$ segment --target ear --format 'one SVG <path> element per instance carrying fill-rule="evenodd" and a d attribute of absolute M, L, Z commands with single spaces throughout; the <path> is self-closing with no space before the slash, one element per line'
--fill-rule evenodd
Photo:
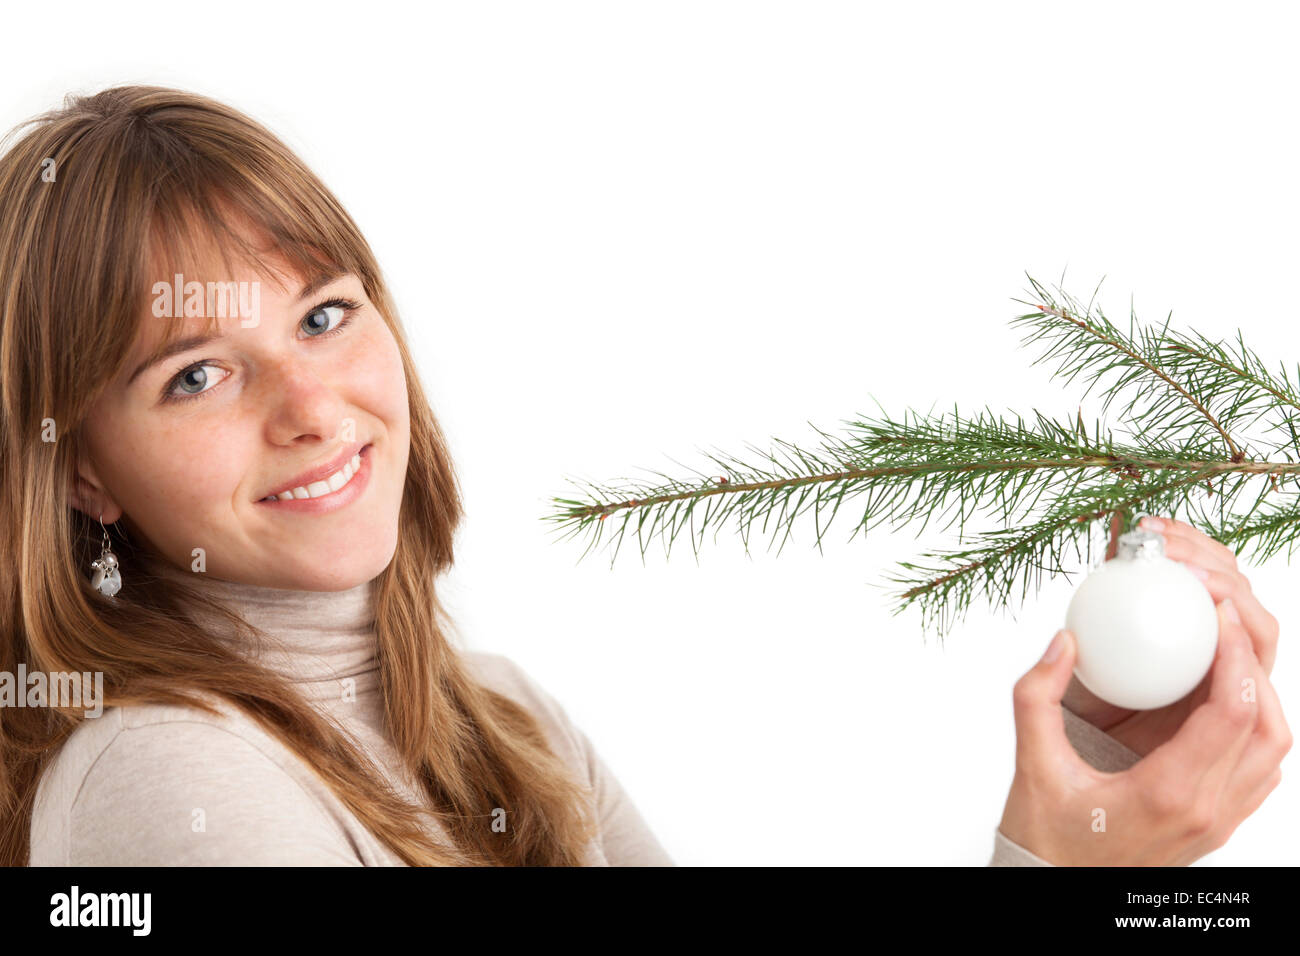
<path fill-rule="evenodd" d="M 79 460 L 69 491 L 71 503 L 78 510 L 97 520 L 103 520 L 106 525 L 117 521 L 121 518 L 123 511 L 100 481 L 96 470 L 87 457 Z"/>

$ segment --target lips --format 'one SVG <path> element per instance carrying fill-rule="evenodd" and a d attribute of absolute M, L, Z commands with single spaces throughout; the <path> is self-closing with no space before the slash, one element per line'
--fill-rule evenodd
<path fill-rule="evenodd" d="M 367 442 L 356 442 L 347 446 L 329 459 L 291 478 L 258 496 L 254 501 L 259 501 L 292 491 L 296 488 L 306 488 L 315 482 L 322 481 L 344 468 L 352 458 L 371 445 Z"/>

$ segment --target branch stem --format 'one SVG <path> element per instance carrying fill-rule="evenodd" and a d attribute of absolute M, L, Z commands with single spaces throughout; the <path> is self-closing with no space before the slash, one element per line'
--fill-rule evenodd
<path fill-rule="evenodd" d="M 1116 557 L 1118 552 L 1118 544 L 1125 513 L 1123 510 L 1116 510 L 1112 516 L 1110 530 L 1110 538 L 1105 556 L 1105 560 L 1110 560 Z"/>
<path fill-rule="evenodd" d="M 681 500 L 703 498 L 711 495 L 808 485 L 826 482 L 901 475 L 979 471 L 1018 471 L 1048 468 L 1111 468 L 1129 466 L 1155 471 L 1200 471 L 1212 474 L 1234 473 L 1251 474 L 1283 474 L 1300 472 L 1300 462 L 1237 461 L 1199 461 L 1148 459 L 1109 455 L 1094 455 L 1076 458 L 1001 460 L 955 463 L 916 463 L 905 465 L 858 469 L 758 482 L 726 483 L 688 491 L 590 506 L 573 510 L 565 517 L 576 518 L 609 514 L 621 509 L 648 506 Z"/>
<path fill-rule="evenodd" d="M 1054 533 L 1071 524 L 1087 522 L 1111 515 L 1118 517 L 1126 509 L 1145 500 L 1149 492 L 1123 500 L 1116 505 L 1102 510 L 1069 516 L 1053 524 L 1039 529 L 1031 538 L 1035 539 Z M 906 591 L 900 597 L 905 600 L 910 600 L 923 593 L 929 591 L 955 577 L 976 570 L 993 560 L 1014 552 L 1021 545 L 1017 544 L 980 560 L 960 566 L 945 574 Z M 1163 490 L 1169 490 L 1183 484 L 1189 483 L 1194 479 L 1189 479 L 1185 482 L 1174 482 Z M 1112 522 L 1112 534 L 1117 525 Z"/>
<path fill-rule="evenodd" d="M 1202 414 L 1220 434 L 1228 447 L 1232 461 L 1237 462 L 1242 459 L 1242 454 L 1226 431 L 1204 405 L 1162 370 L 1117 341 L 1104 337 L 1094 328 L 1086 322 L 1074 316 L 1065 310 L 1036 303 L 1036 307 L 1043 313 L 1056 316 L 1072 323 L 1081 329 L 1101 339 L 1103 343 L 1111 346 L 1124 353 L 1163 380 L 1178 392 Z"/>

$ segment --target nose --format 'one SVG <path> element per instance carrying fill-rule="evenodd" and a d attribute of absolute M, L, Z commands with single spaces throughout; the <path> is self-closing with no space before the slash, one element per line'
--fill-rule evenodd
<path fill-rule="evenodd" d="M 313 367 L 309 363 L 288 356 L 263 366 L 257 400 L 264 403 L 267 438 L 274 444 L 290 444 L 303 438 L 314 438 L 327 441 L 337 438 L 345 428 L 349 406 L 333 376 Z"/>

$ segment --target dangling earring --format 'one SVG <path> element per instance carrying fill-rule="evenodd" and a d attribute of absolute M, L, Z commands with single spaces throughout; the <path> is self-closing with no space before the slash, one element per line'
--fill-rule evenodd
<path fill-rule="evenodd" d="M 122 582 L 119 570 L 117 557 L 111 550 L 111 542 L 106 529 L 102 523 L 102 513 L 99 519 L 103 533 L 101 556 L 91 563 L 93 574 L 91 584 L 103 594 L 111 598 L 120 590 Z"/>

